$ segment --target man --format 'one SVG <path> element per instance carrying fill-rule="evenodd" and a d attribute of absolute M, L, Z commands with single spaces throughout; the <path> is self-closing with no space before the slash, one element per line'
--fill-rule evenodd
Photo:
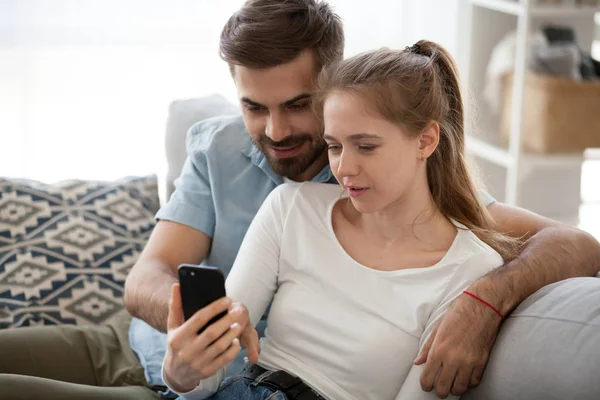
<path fill-rule="evenodd" d="M 126 282 L 125 305 L 134 317 L 129 333 L 131 349 L 122 341 L 127 337 L 126 324 L 116 327 L 99 339 L 94 339 L 95 332 L 74 328 L 76 335 L 84 337 L 91 360 L 82 369 L 119 371 L 125 378 L 119 380 L 120 388 L 93 387 L 20 376 L 11 381 L 0 376 L 0 383 L 7 383 L 11 390 L 25 392 L 33 380 L 36 389 L 48 394 L 58 385 L 63 390 L 61 399 L 78 398 L 68 394 L 79 389 L 85 391 L 87 398 L 156 398 L 153 388 L 161 387 L 160 371 L 166 340 L 166 327 L 171 286 L 177 281 L 176 270 L 183 263 L 215 265 L 227 272 L 232 265 L 244 235 L 254 215 L 271 190 L 286 181 L 313 181 L 335 183 L 330 172 L 318 120 L 310 108 L 310 98 L 316 76 L 323 66 L 342 58 L 344 40 L 341 22 L 326 4 L 312 0 L 257 0 L 248 2 L 230 18 L 221 35 L 221 54 L 230 67 L 242 107 L 242 116 L 211 119 L 195 125 L 190 131 L 187 142 L 189 156 L 171 199 L 157 214 L 158 222 L 148 243 Z M 599 270 L 600 245 L 585 233 L 522 210 L 500 204 L 488 198 L 486 203 L 500 230 L 529 239 L 519 258 L 473 284 L 469 290 L 497 307 L 505 315 L 524 299 L 542 286 L 574 276 L 591 276 Z M 467 296 L 458 297 L 416 362 L 427 362 L 421 383 L 426 391 L 434 388 L 439 396 L 464 392 L 467 387 L 455 387 L 447 376 L 435 377 L 441 359 L 451 360 L 457 371 L 467 360 L 478 359 L 478 366 L 470 383 L 477 385 L 501 322 L 497 315 L 483 304 Z M 107 368 L 110 351 L 121 354 L 117 365 Z M 247 321 L 240 321 L 250 331 Z M 106 385 L 104 380 L 95 385 Z M 50 376 L 37 373 L 28 375 Z"/>

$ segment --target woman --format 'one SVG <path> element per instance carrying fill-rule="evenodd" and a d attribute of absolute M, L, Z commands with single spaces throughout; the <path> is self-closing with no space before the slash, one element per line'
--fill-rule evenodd
<path fill-rule="evenodd" d="M 515 255 L 518 243 L 491 230 L 492 223 L 475 190 L 464 159 L 464 117 L 455 63 L 445 49 L 432 42 L 422 41 L 403 51 L 381 49 L 359 55 L 324 70 L 318 85 L 316 105 L 322 113 L 331 169 L 341 186 L 308 183 L 279 186 L 267 199 L 251 224 L 226 283 L 228 296 L 244 304 L 254 325 L 272 301 L 266 335 L 262 341 L 260 357 L 254 355 L 242 374 L 221 383 L 227 363 L 239 352 L 240 328 L 223 319 L 192 340 L 170 340 L 162 372 L 166 383 L 187 398 L 234 399 L 434 399 L 436 394 L 423 392 L 418 381 L 422 367 L 412 362 L 448 306 L 475 280 Z M 227 299 L 198 312 L 213 316 L 231 305 Z M 171 313 L 179 312 L 180 298 L 175 285 Z M 203 357 L 187 358 L 190 348 L 202 349 Z"/>

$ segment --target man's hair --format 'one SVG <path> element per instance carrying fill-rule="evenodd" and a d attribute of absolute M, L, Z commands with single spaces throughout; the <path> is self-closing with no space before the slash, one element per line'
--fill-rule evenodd
<path fill-rule="evenodd" d="M 243 7 L 231 16 L 221 32 L 220 45 L 220 55 L 230 66 L 239 65 L 251 68 L 269 68 L 292 61 L 302 52 L 309 49 L 313 51 L 317 71 L 330 64 L 343 59 L 344 37 L 343 28 L 341 20 L 326 2 L 314 0 L 247 0 Z"/>

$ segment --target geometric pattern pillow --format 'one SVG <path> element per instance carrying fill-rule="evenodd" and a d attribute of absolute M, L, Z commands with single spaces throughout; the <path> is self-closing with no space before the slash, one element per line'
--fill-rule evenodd
<path fill-rule="evenodd" d="M 87 181 L 80 180 L 46 184 L 34 181 L 0 178 L 0 328 L 60 324 L 101 324 L 123 309 L 122 300 L 124 283 L 128 273 L 140 254 L 155 224 L 154 216 L 159 206 L 156 176 L 126 178 L 111 182 Z"/>

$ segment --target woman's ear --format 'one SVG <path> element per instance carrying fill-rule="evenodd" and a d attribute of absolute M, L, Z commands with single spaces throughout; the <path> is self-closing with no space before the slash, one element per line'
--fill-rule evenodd
<path fill-rule="evenodd" d="M 427 159 L 435 150 L 439 144 L 440 128 L 438 122 L 433 121 L 426 126 L 426 127 L 419 135 L 419 150 L 421 154 L 421 159 Z"/>

